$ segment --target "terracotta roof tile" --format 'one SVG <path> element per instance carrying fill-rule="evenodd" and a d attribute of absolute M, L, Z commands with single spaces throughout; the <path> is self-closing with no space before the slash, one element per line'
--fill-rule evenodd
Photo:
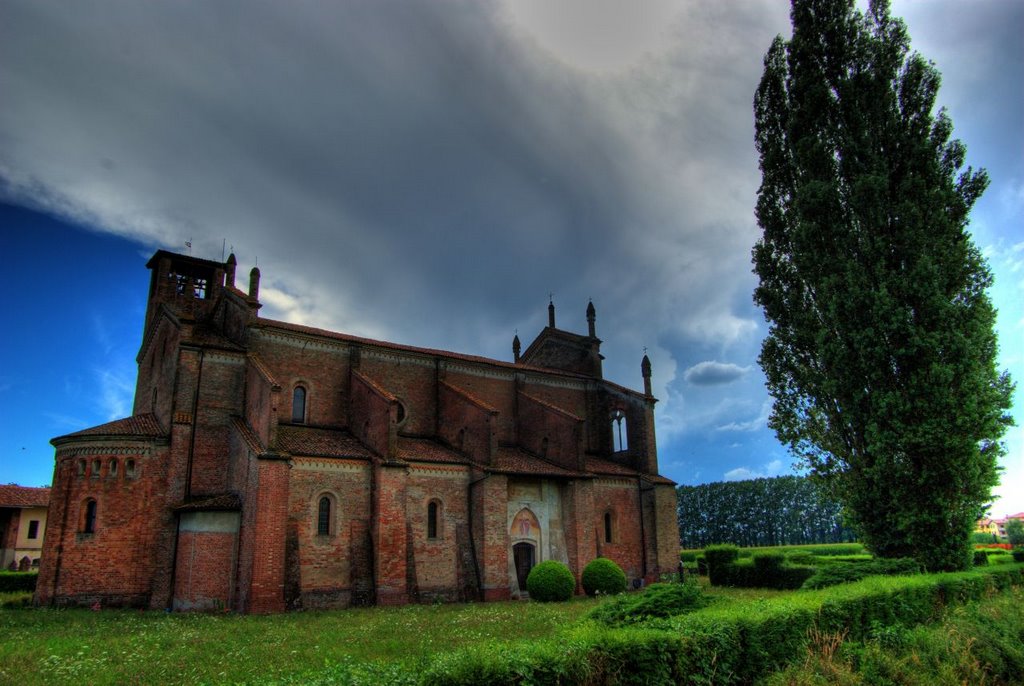
<path fill-rule="evenodd" d="M 586 476 L 585 474 L 550 463 L 520 449 L 513 447 L 501 447 L 496 451 L 491 471 L 515 474 L 525 474 L 539 476 L 574 477 Z"/>
<path fill-rule="evenodd" d="M 583 419 L 575 414 L 546 401 L 524 392 L 520 392 L 520 395 L 554 412 L 572 420 L 579 422 L 583 422 Z"/>
<path fill-rule="evenodd" d="M 587 471 L 597 474 L 631 476 L 635 477 L 640 473 L 636 470 L 609 460 L 591 457 L 585 460 L 585 466 Z"/>
<path fill-rule="evenodd" d="M 50 499 L 50 487 L 26 487 L 13 485 L 0 485 L 0 507 L 15 508 L 47 507 Z"/>
<path fill-rule="evenodd" d="M 277 443 L 279 449 L 293 455 L 371 459 L 373 454 L 347 430 L 280 424 L 277 431 Z"/>
<path fill-rule="evenodd" d="M 401 460 L 413 462 L 426 462 L 447 463 L 468 464 L 469 460 L 464 456 L 434 440 L 428 439 L 404 437 L 398 437 L 397 446 L 397 457 Z"/>
<path fill-rule="evenodd" d="M 360 337 L 308 326 L 267 319 L 259 319 L 257 325 L 266 328 L 275 328 L 342 341 L 433 356 L 442 356 L 452 359 L 497 366 L 519 371 L 534 371 L 549 375 L 586 379 L 593 378 L 581 374 L 525 364 L 518 364 L 481 356 L 477 356 L 436 349 L 425 348 Z"/>
<path fill-rule="evenodd" d="M 146 437 L 162 437 L 166 435 L 153 413 L 146 413 L 117 420 L 59 437 L 54 440 L 92 436 L 123 436 Z"/>
<path fill-rule="evenodd" d="M 231 419 L 232 423 L 239 435 L 251 451 L 257 454 L 262 454 L 266 452 L 266 448 L 259 437 L 251 426 L 242 418 L 234 415 Z"/>

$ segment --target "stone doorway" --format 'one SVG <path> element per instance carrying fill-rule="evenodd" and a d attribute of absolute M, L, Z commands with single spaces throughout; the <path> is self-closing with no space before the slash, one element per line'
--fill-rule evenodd
<path fill-rule="evenodd" d="M 519 589 L 521 593 L 525 593 L 527 589 L 526 581 L 530 571 L 535 564 L 536 558 L 536 550 L 534 544 L 523 542 L 513 545 L 513 554 L 515 567 Z"/>

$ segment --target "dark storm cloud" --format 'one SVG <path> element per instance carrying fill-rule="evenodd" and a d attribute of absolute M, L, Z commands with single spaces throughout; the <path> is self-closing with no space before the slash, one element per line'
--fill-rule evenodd
<path fill-rule="evenodd" d="M 0 199 L 37 207 L 157 247 L 180 250 L 191 238 L 195 254 L 220 259 L 222 240 L 234 248 L 243 271 L 259 260 L 265 315 L 364 335 L 509 359 L 515 329 L 525 343 L 546 324 L 547 293 L 553 290 L 559 327 L 584 332 L 587 299 L 594 298 L 608 378 L 635 387 L 645 346 L 652 360 L 659 413 L 659 446 L 664 450 L 710 407 L 741 408 L 705 427 L 748 421 L 766 395 L 757 375 L 739 377 L 727 388 L 686 385 L 680 372 L 706 359 L 755 360 L 762 319 L 751 303 L 750 248 L 757 236 L 752 209 L 759 180 L 750 103 L 761 72 L 761 58 L 776 33 L 788 33 L 788 6 L 775 0 L 739 3 L 657 2 L 664 28 L 615 32 L 641 14 L 623 11 L 622 22 L 604 21 L 597 41 L 563 41 L 521 17 L 529 2 L 466 1 L 89 3 L 0 0 Z M 559 31 L 578 27 L 570 12 L 590 17 L 591 3 L 566 1 Z M 626 56 L 591 68 L 609 41 Z M 624 44 L 657 33 L 661 42 Z"/>

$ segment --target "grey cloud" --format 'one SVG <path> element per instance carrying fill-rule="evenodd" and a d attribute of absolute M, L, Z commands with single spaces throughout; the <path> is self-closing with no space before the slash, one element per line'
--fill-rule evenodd
<path fill-rule="evenodd" d="M 703 361 L 687 369 L 684 373 L 684 379 L 689 383 L 699 386 L 710 386 L 728 384 L 738 380 L 747 374 L 750 370 L 749 366 L 744 367 L 731 363 L 724 363 L 713 361 Z"/>
<path fill-rule="evenodd" d="M 758 181 L 751 107 L 764 53 L 776 33 L 788 33 L 787 5 L 773 0 L 739 3 L 681 3 L 668 40 L 657 44 L 620 72 L 597 74 L 575 68 L 530 38 L 501 3 L 472 0 L 321 3 L 240 2 L 104 3 L 0 0 L 0 93 L 0 199 L 37 207 L 157 247 L 179 249 L 191 237 L 195 254 L 219 259 L 222 239 L 234 246 L 242 274 L 258 260 L 268 295 L 263 314 L 369 336 L 508 359 L 514 329 L 525 342 L 545 325 L 547 293 L 554 290 L 559 327 L 585 332 L 586 300 L 594 299 L 608 378 L 636 388 L 644 346 L 651 351 L 659 417 L 701 410 L 678 372 L 702 358 L 755 362 L 761 317 L 751 302 L 750 248 L 758 234 L 752 212 Z M 757 406 L 766 395 L 749 374 L 728 388 Z M 660 424 L 682 432 L 694 422 L 677 418 Z"/>

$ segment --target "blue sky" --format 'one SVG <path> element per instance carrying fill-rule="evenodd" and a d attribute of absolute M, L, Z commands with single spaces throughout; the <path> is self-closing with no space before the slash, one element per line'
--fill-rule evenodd
<path fill-rule="evenodd" d="M 277 2 L 109 4 L 0 1 L 0 232 L 0 284 L 8 304 L 0 341 L 0 483 L 48 484 L 53 469 L 50 438 L 129 414 L 148 275 L 144 262 L 160 247 L 220 260 L 223 244 L 234 248 L 243 274 L 257 261 L 263 273 L 263 315 L 403 343 L 509 359 L 515 332 L 527 343 L 545 324 L 548 292 L 554 292 L 559 327 L 584 332 L 586 301 L 594 299 L 609 379 L 641 388 L 640 361 L 646 347 L 653 363 L 661 470 L 682 484 L 791 473 L 792 459 L 764 424 L 771 404 L 755 359 L 767 327 L 751 300 L 750 248 L 758 235 L 752 212 L 759 176 L 753 142 L 752 99 L 771 38 L 789 32 L 787 2 L 722 3 L 652 1 L 638 5 L 612 2 L 350 2 L 340 6 L 284 6 Z M 992 0 L 893 3 L 893 13 L 906 19 L 914 44 L 944 74 L 940 96 L 968 150 L 968 164 L 987 167 L 993 182 L 973 213 L 972 231 L 994 270 L 1002 367 L 1024 381 L 1024 92 L 1024 50 L 1019 39 L 1024 3 Z M 1007 435 L 1006 473 L 993 514 L 1024 511 L 1024 432 L 1019 425 Z M 1024 424 L 1018 392 L 1014 416 Z"/>

